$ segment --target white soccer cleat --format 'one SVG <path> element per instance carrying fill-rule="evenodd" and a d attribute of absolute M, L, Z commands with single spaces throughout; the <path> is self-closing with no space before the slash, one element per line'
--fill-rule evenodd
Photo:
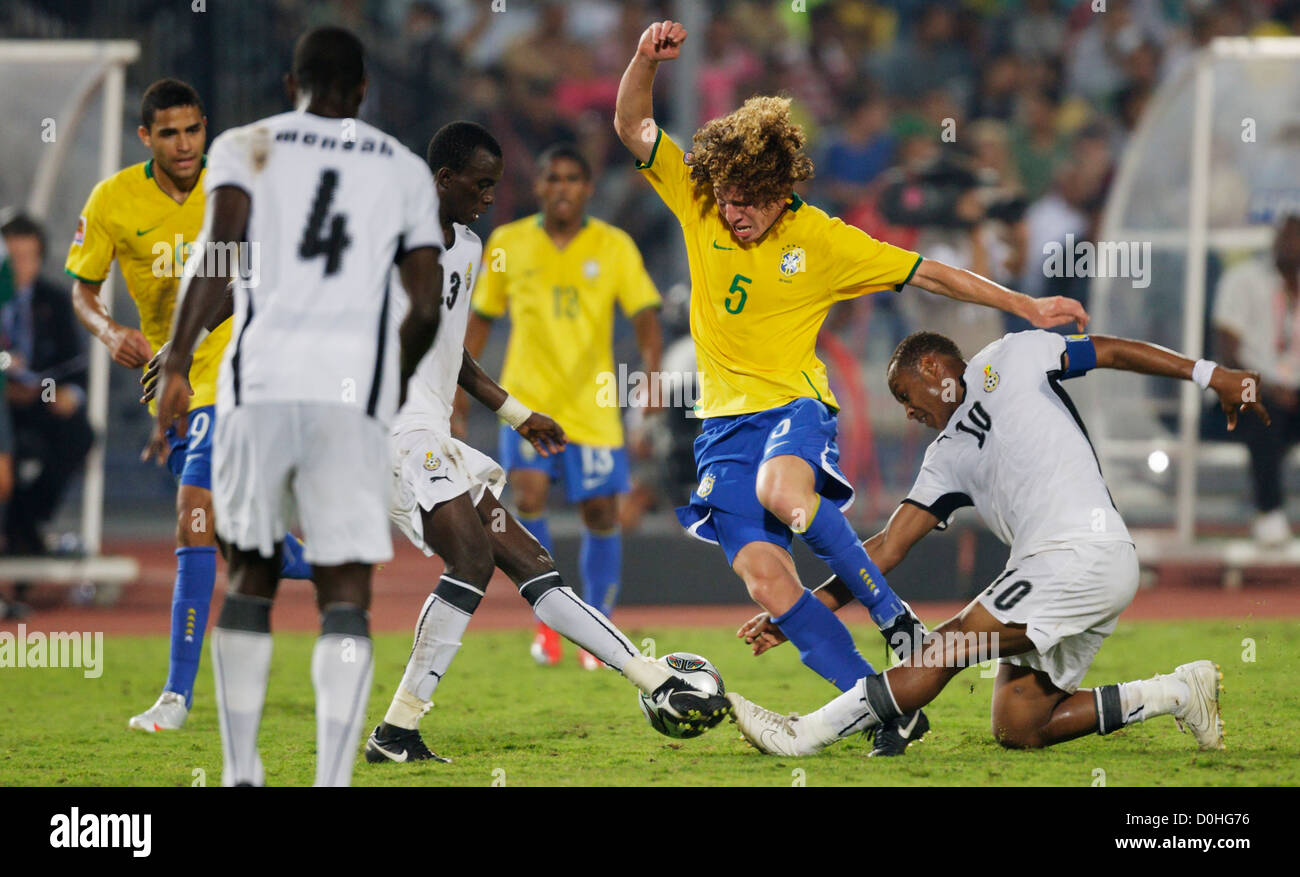
<path fill-rule="evenodd" d="M 128 728 L 152 732 L 163 730 L 178 730 L 183 726 L 189 713 L 183 696 L 174 692 L 164 691 L 152 707 L 129 720 Z"/>
<path fill-rule="evenodd" d="M 1185 683 L 1190 691 L 1190 698 L 1174 714 L 1178 726 L 1184 733 L 1190 728 L 1201 750 L 1214 750 L 1223 749 L 1224 725 L 1220 715 L 1218 697 L 1222 687 L 1219 682 L 1223 677 L 1218 665 L 1208 660 L 1202 660 L 1179 666 L 1172 675 Z"/>
<path fill-rule="evenodd" d="M 728 693 L 726 697 L 732 705 L 732 715 L 742 734 L 748 742 L 765 754 L 799 757 L 817 754 L 828 744 L 824 735 L 818 734 L 808 717 L 801 717 L 797 714 L 785 715 L 763 708 L 735 693 Z"/>

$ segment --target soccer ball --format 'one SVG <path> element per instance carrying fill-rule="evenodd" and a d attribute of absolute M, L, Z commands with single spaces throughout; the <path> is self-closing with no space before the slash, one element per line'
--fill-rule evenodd
<path fill-rule="evenodd" d="M 658 659 L 659 663 L 666 664 L 671 671 L 701 691 L 711 694 L 725 694 L 725 688 L 722 678 L 711 662 L 701 656 L 685 652 L 675 652 Z M 652 728 L 668 737 L 679 739 L 696 737 L 704 733 L 705 729 L 691 727 L 681 724 L 679 719 L 665 709 L 655 706 L 647 694 L 638 693 L 638 701 L 642 712 Z"/>

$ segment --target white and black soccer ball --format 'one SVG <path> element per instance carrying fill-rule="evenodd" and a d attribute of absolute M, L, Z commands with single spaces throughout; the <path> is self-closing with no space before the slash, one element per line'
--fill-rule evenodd
<path fill-rule="evenodd" d="M 722 678 L 712 663 L 702 656 L 685 652 L 674 652 L 658 659 L 659 663 L 666 665 L 669 670 L 702 692 L 721 695 L 725 694 L 725 687 Z M 638 701 L 642 712 L 652 728 L 668 737 L 679 739 L 697 737 L 704 733 L 706 729 L 684 724 L 665 707 L 656 706 L 648 695 L 638 692 Z"/>

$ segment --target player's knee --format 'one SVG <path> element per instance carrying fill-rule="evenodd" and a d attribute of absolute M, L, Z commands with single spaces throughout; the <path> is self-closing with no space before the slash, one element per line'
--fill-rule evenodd
<path fill-rule="evenodd" d="M 521 481 L 522 482 L 512 482 L 511 486 L 519 513 L 528 516 L 536 516 L 544 513 L 546 507 L 547 491 L 530 483 Z"/>
<path fill-rule="evenodd" d="M 455 540 L 452 547 L 443 555 L 446 575 L 480 588 L 486 587 L 495 569 L 491 545 L 485 536 L 481 538 L 470 537 Z"/>
<path fill-rule="evenodd" d="M 761 561 L 750 565 L 743 577 L 751 598 L 769 613 L 782 614 L 790 609 L 801 596 L 802 588 L 779 563 Z"/>
<path fill-rule="evenodd" d="M 1036 749 L 1045 747 L 1047 743 L 1043 730 L 1037 723 L 1018 717 L 1002 715 L 995 711 L 992 718 L 991 731 L 997 743 L 1005 749 Z"/>
<path fill-rule="evenodd" d="M 583 522 L 587 529 L 599 532 L 607 532 L 619 527 L 617 496 L 603 496 L 589 499 L 583 502 L 581 508 L 581 514 Z"/>
<path fill-rule="evenodd" d="M 756 484 L 756 495 L 761 505 L 783 522 L 789 525 L 803 521 L 805 526 L 811 518 L 817 498 L 802 486 L 793 484 L 776 476 L 766 478 L 760 477 Z"/>

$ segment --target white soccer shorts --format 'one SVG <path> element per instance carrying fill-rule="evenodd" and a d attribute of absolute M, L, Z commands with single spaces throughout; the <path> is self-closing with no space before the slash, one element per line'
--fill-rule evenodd
<path fill-rule="evenodd" d="M 1071 694 L 1077 690 L 1105 639 L 1114 631 L 1119 614 L 1132 602 L 1138 588 L 1139 568 L 1135 547 L 1124 541 L 1075 544 L 1010 560 L 1003 574 L 977 599 L 1000 623 L 1025 625 L 1037 651 L 1001 658 L 1002 662 L 1046 672 L 1055 686 Z"/>
<path fill-rule="evenodd" d="M 213 446 L 213 501 L 220 537 L 242 550 L 256 550 L 264 557 L 272 557 L 275 544 L 283 540 L 295 510 L 303 532 L 305 559 L 314 565 L 331 566 L 352 562 L 377 564 L 392 559 L 392 544 L 388 521 L 389 487 L 387 431 L 384 425 L 350 404 L 306 403 L 255 403 L 236 406 L 218 418 Z"/>
<path fill-rule="evenodd" d="M 505 473 L 499 464 L 490 457 L 451 436 L 449 432 L 421 427 L 395 429 L 390 440 L 393 502 L 389 516 L 414 545 L 431 557 L 434 553 L 424 540 L 421 510 L 430 510 L 436 505 L 469 492 L 472 504 L 477 505 L 488 490 L 498 498 L 506 484 Z"/>

